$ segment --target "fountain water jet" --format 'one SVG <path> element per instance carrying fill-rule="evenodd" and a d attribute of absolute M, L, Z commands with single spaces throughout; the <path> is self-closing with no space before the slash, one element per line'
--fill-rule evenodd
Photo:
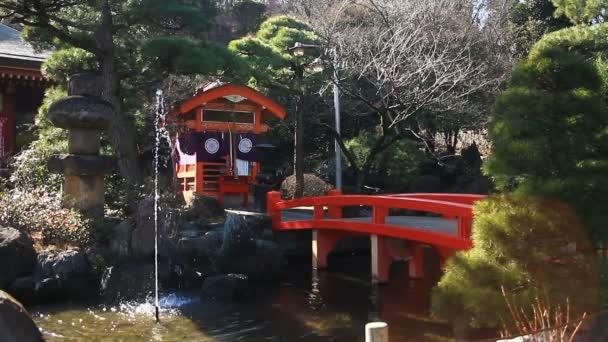
<path fill-rule="evenodd" d="M 154 226 L 155 238 L 154 242 L 155 258 L 155 314 L 156 322 L 160 323 L 159 287 L 158 274 L 158 208 L 159 194 L 158 185 L 159 163 L 159 148 L 161 136 L 161 120 L 164 113 L 163 92 L 159 88 L 156 92 L 157 110 L 154 118 L 155 136 L 154 159 L 154 170 L 155 174 L 154 185 Z"/>

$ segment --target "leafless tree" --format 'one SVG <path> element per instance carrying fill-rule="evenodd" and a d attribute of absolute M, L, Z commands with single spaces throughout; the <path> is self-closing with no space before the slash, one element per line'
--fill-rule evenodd
<path fill-rule="evenodd" d="M 345 156 L 358 176 L 357 186 L 361 188 L 366 175 L 380 153 L 395 141 L 411 134 L 429 145 L 429 135 L 433 131 L 427 123 L 428 113 L 433 113 L 435 119 L 458 120 L 467 116 L 468 122 L 485 122 L 489 106 L 511 67 L 506 47 L 500 38 L 504 9 L 492 2 L 474 2 L 470 0 L 324 0 L 313 3 L 305 0 L 284 0 L 286 8 L 297 15 L 306 17 L 336 57 L 341 77 L 338 83 L 340 90 L 350 98 L 365 105 L 366 109 L 358 114 L 377 116 L 380 136 L 364 162 L 358 164 L 354 156 L 345 146 L 342 137 L 337 136 Z M 433 152 L 432 146 L 427 146 L 429 151 Z"/>

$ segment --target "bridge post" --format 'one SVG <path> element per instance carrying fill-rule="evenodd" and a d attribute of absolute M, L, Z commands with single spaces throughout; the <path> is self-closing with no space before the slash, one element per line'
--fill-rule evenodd
<path fill-rule="evenodd" d="M 275 229 L 279 228 L 282 220 L 281 214 L 281 210 L 276 208 L 276 204 L 281 201 L 281 193 L 276 191 L 272 191 L 267 193 L 267 211 L 268 215 L 272 217 L 273 227 Z"/>
<path fill-rule="evenodd" d="M 409 262 L 409 274 L 410 278 L 422 278 L 424 273 L 423 269 L 424 261 L 424 248 L 422 244 L 418 243 L 412 243 L 411 250 L 411 258 Z"/>
<path fill-rule="evenodd" d="M 371 266 L 372 284 L 381 284 L 388 283 L 389 279 L 390 267 L 392 263 L 393 259 L 387 246 L 386 242 L 386 238 L 375 234 L 370 235 L 371 251 Z"/>
<path fill-rule="evenodd" d="M 342 218 L 343 214 L 342 212 L 342 208 L 338 206 L 328 206 L 328 210 L 329 216 L 332 219 L 337 219 Z M 328 196 L 338 196 L 342 195 L 342 191 L 340 190 L 335 189 L 333 190 L 328 191 Z"/>
<path fill-rule="evenodd" d="M 330 231 L 323 231 L 318 229 L 312 231 L 312 265 L 313 269 L 327 269 L 327 257 L 334 248 L 340 237 L 337 233 Z"/>

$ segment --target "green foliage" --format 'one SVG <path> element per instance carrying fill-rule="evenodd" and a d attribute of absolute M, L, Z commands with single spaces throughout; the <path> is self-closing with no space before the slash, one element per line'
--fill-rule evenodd
<path fill-rule="evenodd" d="M 254 32 L 267 17 L 266 11 L 267 9 L 265 4 L 254 0 L 238 0 L 231 9 L 231 11 L 241 29 L 239 30 L 242 35 L 250 32 Z"/>
<path fill-rule="evenodd" d="M 569 20 L 563 16 L 555 16 L 555 7 L 551 0 L 528 0 L 526 1 L 514 1 L 509 11 L 509 29 L 513 45 L 513 51 L 516 57 L 527 57 L 530 47 L 546 34 L 570 26 Z"/>
<path fill-rule="evenodd" d="M 597 277 L 595 257 L 590 251 L 590 244 L 583 227 L 571 207 L 557 200 L 516 195 L 510 195 L 491 198 L 478 202 L 474 209 L 475 218 L 473 230 L 474 247 L 470 250 L 459 252 L 448 261 L 444 275 L 432 294 L 432 309 L 434 314 L 451 321 L 457 321 L 475 327 L 497 327 L 503 319 L 508 325 L 510 317 L 501 290 L 501 285 L 519 309 L 528 310 L 536 297 L 548 298 L 553 306 L 564 306 L 569 300 L 574 316 L 583 312 L 593 310 L 597 303 Z M 575 251 L 575 245 L 579 248 L 580 252 Z"/>
<path fill-rule="evenodd" d="M 297 42 L 308 44 L 319 44 L 320 40 L 308 25 L 294 18 L 286 16 L 276 16 L 263 22 L 255 37 L 246 37 L 230 42 L 228 48 L 243 62 L 234 64 L 243 68 L 232 71 L 244 81 L 248 81 L 251 86 L 259 88 L 268 88 L 271 84 L 280 85 L 288 91 L 292 90 L 301 93 L 305 90 L 306 84 L 319 84 L 318 78 L 310 77 L 303 82 L 306 65 L 310 64 L 315 57 L 313 54 L 297 58 L 288 50 Z"/>
<path fill-rule="evenodd" d="M 63 176 L 58 174 L 53 174 L 48 171 L 46 164 L 48 159 L 53 155 L 67 152 L 67 131 L 52 126 L 48 119 L 47 115 L 49 106 L 56 100 L 65 96 L 65 91 L 55 87 L 46 89 L 45 98 L 36 118 L 36 126 L 38 130 L 38 139 L 34 141 L 26 148 L 19 153 L 14 159 L 12 167 L 11 181 L 15 187 L 24 190 L 28 190 L 38 188 L 44 188 L 58 192 L 63 181 Z"/>
<path fill-rule="evenodd" d="M 537 43 L 532 48 L 530 54 L 530 59 L 538 58 L 548 50 L 559 48 L 567 51 L 571 51 L 592 59 L 599 55 L 604 54 L 608 49 L 608 23 L 604 23 L 592 26 L 577 26 L 564 29 L 547 34 Z"/>
<path fill-rule="evenodd" d="M 556 11 L 556 15 L 564 15 L 570 19 L 574 24 L 588 24 L 594 21 L 602 20 L 606 13 L 607 7 L 606 0 L 552 0 L 557 9 Z"/>
<path fill-rule="evenodd" d="M 144 46 L 142 50 L 145 55 L 154 56 L 159 63 L 167 69 L 179 74 L 200 74 L 219 73 L 219 70 L 226 67 L 226 63 L 232 58 L 228 52 L 222 47 L 213 43 L 194 40 L 188 37 L 170 36 L 159 36 L 150 41 Z"/>
<path fill-rule="evenodd" d="M 544 50 L 520 64 L 514 73 L 510 86 L 497 100 L 495 112 L 490 125 L 489 136 L 493 144 L 493 152 L 485 167 L 485 171 L 494 178 L 499 189 L 505 191 L 513 190 L 529 195 L 558 197 L 575 208 L 594 239 L 608 239 L 608 233 L 604 223 L 608 218 L 605 208 L 608 200 L 604 195 L 608 190 L 608 116 L 601 92 L 602 86 L 596 67 L 581 56 L 556 48 Z"/>
<path fill-rule="evenodd" d="M 60 84 L 65 87 L 70 76 L 76 73 L 84 71 L 92 71 L 97 70 L 97 62 L 94 55 L 82 49 L 76 48 L 67 48 L 65 49 L 57 50 L 44 62 L 42 70 L 45 76 L 51 78 Z"/>
<path fill-rule="evenodd" d="M 402 191 L 406 189 L 412 179 L 418 175 L 419 171 L 418 166 L 424 159 L 424 153 L 420 150 L 415 142 L 411 140 L 402 139 L 394 142 L 379 155 L 375 158 L 370 172 L 378 176 L 378 185 L 388 188 L 393 191 Z M 363 165 L 370 156 L 373 147 L 380 137 L 377 133 L 364 132 L 356 137 L 345 142 L 345 146 L 352 152 L 359 166 Z"/>
<path fill-rule="evenodd" d="M 39 189 L 29 189 L 25 191 L 16 191 L 0 194 L 0 226 L 12 227 L 19 230 L 36 236 L 40 236 L 42 244 L 56 244 L 60 245 L 67 244 L 83 247 L 89 245 L 94 239 L 93 227 L 92 222 L 83 217 L 79 212 L 75 210 L 62 208 L 60 199 L 56 192 Z"/>

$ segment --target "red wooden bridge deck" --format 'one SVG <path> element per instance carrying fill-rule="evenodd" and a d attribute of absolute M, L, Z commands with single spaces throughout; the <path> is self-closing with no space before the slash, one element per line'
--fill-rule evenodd
<path fill-rule="evenodd" d="M 471 229 L 473 217 L 472 208 L 474 203 L 486 196 L 469 194 L 434 194 L 430 193 L 382 195 L 342 195 L 338 190 L 331 190 L 327 196 L 313 197 L 282 201 L 279 192 L 270 192 L 267 197 L 268 212 L 273 218 L 273 228 L 280 231 L 301 230 L 313 230 L 313 268 L 327 268 L 327 257 L 340 239 L 353 236 L 370 235 L 372 263 L 372 281 L 380 283 L 387 282 L 391 263 L 396 260 L 409 260 L 410 277 L 422 277 L 423 262 L 422 258 L 424 246 L 431 246 L 437 251 L 443 262 L 457 251 L 472 248 Z M 372 208 L 372 216 L 347 218 L 343 217 L 342 207 L 363 206 Z M 399 209 L 438 214 L 434 216 L 421 216 L 389 215 L 389 209 Z M 312 210 L 297 210 L 304 207 Z"/>

